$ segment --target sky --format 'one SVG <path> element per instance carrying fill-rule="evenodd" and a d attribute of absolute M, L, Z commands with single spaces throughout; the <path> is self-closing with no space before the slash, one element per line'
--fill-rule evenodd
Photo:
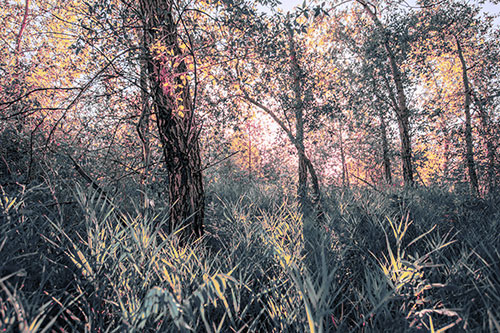
<path fill-rule="evenodd" d="M 295 6 L 303 4 L 303 0 L 280 0 L 281 4 L 281 5 L 278 6 L 286 12 L 292 10 Z M 490 14 L 496 14 L 496 15 L 500 14 L 500 4 L 495 5 L 488 1 L 484 6 L 484 11 L 489 13 Z M 495 20 L 497 26 L 499 26 L 500 24 L 500 17 L 497 17 Z M 411 4 L 416 2 L 413 0 L 408 0 L 407 2 Z"/>

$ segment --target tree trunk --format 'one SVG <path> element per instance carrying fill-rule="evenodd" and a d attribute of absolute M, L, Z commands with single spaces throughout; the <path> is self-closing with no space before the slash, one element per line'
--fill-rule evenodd
<path fill-rule="evenodd" d="M 139 120 L 136 126 L 137 133 L 141 141 L 143 169 L 140 178 L 141 193 L 140 195 L 143 208 L 149 208 L 149 201 L 146 193 L 146 181 L 149 173 L 150 159 L 151 155 L 150 148 L 149 132 L 151 113 L 149 100 L 148 77 L 148 68 L 145 38 L 144 39 L 145 33 L 143 33 L 141 37 L 143 41 L 143 58 L 141 62 L 140 75 L 141 101 L 142 102 L 141 113 Z"/>
<path fill-rule="evenodd" d="M 471 93 L 474 98 L 475 103 L 479 111 L 481 126 L 480 132 L 482 136 L 486 146 L 487 151 L 488 169 L 487 175 L 488 177 L 488 192 L 490 192 L 497 187 L 496 174 L 496 162 L 495 164 L 496 157 L 495 146 L 492 137 L 490 123 L 490 118 L 487 112 L 484 107 L 483 103 L 471 88 Z"/>
<path fill-rule="evenodd" d="M 177 29 L 173 13 L 173 0 L 139 0 L 145 28 L 145 38 L 149 53 L 147 60 L 151 92 L 159 133 L 169 177 L 169 201 L 170 205 L 169 232 L 180 230 L 179 235 L 183 242 L 194 237 L 200 237 L 203 232 L 204 204 L 204 193 L 201 166 L 199 139 L 199 129 L 196 122 L 193 103 L 188 83 L 186 79 L 187 68 L 184 55 L 179 47 L 177 37 Z M 167 48 L 161 52 L 157 45 Z"/>
<path fill-rule="evenodd" d="M 252 149 L 251 126 L 248 120 L 247 124 L 248 138 L 248 176 L 250 182 L 252 179 Z"/>
<path fill-rule="evenodd" d="M 347 168 L 344 149 L 343 139 L 342 124 L 341 120 L 339 119 L 338 123 L 339 129 L 339 136 L 340 152 L 341 156 L 342 172 L 342 185 L 344 189 L 349 187 L 350 186 L 349 181 L 348 169 Z"/>
<path fill-rule="evenodd" d="M 378 109 L 380 122 L 380 132 L 382 147 L 382 153 L 384 173 L 384 179 L 387 184 L 392 184 L 392 170 L 388 138 L 387 133 L 387 125 L 385 120 L 385 116 L 382 105 L 376 105 L 375 108 Z M 384 102 L 384 100 L 378 92 L 377 85 L 375 79 L 373 78 L 372 83 L 374 95 L 382 102 Z M 390 99 L 393 103 L 393 107 L 396 107 L 396 102 L 387 79 L 384 77 L 385 82 L 386 80 L 387 88 L 389 91 Z"/>
<path fill-rule="evenodd" d="M 403 166 L 403 177 L 405 186 L 413 186 L 414 184 L 413 173 L 412 158 L 411 141 L 409 133 L 409 122 L 408 115 L 402 112 L 398 119 L 398 125 L 400 134 L 401 144 L 401 155 Z"/>
<path fill-rule="evenodd" d="M 443 176 L 446 182 L 448 182 L 447 181 L 449 177 L 449 166 L 450 144 L 450 140 L 447 126 L 446 125 L 445 121 L 441 121 L 441 130 L 443 134 L 444 140 L 443 162 L 441 167 Z"/>
<path fill-rule="evenodd" d="M 475 169 L 475 165 L 473 151 L 473 142 L 472 135 L 471 114 L 470 110 L 471 100 L 471 91 L 469 83 L 466 63 L 463 54 L 461 45 L 457 36 L 455 38 L 457 48 L 457 52 L 462 68 L 462 75 L 464 90 L 464 94 L 465 98 L 464 103 L 464 110 L 466 119 L 465 122 L 465 130 L 466 152 L 466 165 L 468 172 L 471 192 L 475 195 L 479 195 L 479 190 L 478 181 Z"/>
<path fill-rule="evenodd" d="M 250 97 L 246 91 L 243 91 L 244 95 L 242 97 L 243 99 L 259 108 L 269 115 L 285 132 L 291 142 L 295 147 L 299 156 L 299 160 L 301 160 L 305 165 L 307 170 L 306 174 L 308 173 L 311 177 L 311 181 L 313 189 L 313 203 L 316 208 L 317 212 L 317 216 L 320 221 L 324 218 L 324 213 L 322 208 L 319 181 L 313 165 L 305 153 L 304 146 L 298 144 L 296 139 L 289 127 L 282 121 L 280 119 L 273 110 L 267 107 L 261 103 Z"/>
<path fill-rule="evenodd" d="M 304 152 L 304 161 L 311 177 L 311 181 L 313 189 L 312 201 L 316 212 L 316 216 L 318 221 L 323 222 L 325 217 L 324 210 L 321 201 L 321 195 L 319 183 L 319 179 L 314 168 L 312 163 L 309 158 L 306 157 Z"/>
<path fill-rule="evenodd" d="M 392 178 L 391 163 L 389 149 L 386 124 L 384 115 L 381 109 L 379 109 L 380 125 L 381 134 L 382 148 L 383 157 L 384 175 L 385 180 L 387 184 L 392 184 Z"/>
<path fill-rule="evenodd" d="M 309 207 L 309 203 L 307 199 L 307 185 L 308 169 L 305 160 L 304 154 L 298 154 L 298 177 L 297 196 L 297 200 L 301 211 L 303 215 L 307 215 L 307 212 Z"/>
<path fill-rule="evenodd" d="M 293 82 L 295 119 L 296 129 L 294 143 L 298 151 L 299 159 L 299 164 L 298 168 L 299 172 L 298 197 L 299 204 L 302 208 L 304 210 L 308 204 L 307 201 L 307 180 L 308 170 L 310 175 L 313 189 L 313 204 L 318 218 L 323 220 L 324 214 L 321 202 L 321 197 L 318 177 L 312 163 L 305 154 L 304 139 L 304 123 L 303 114 L 304 110 L 303 93 L 303 88 L 301 83 L 302 77 L 302 71 L 298 62 L 295 44 L 293 37 L 293 31 L 290 26 L 288 26 L 289 42 L 291 61 L 291 75 Z"/>
<path fill-rule="evenodd" d="M 383 44 L 387 54 L 394 83 L 396 89 L 397 99 L 395 105 L 395 107 L 401 143 L 401 153 L 403 176 L 405 186 L 414 186 L 412 159 L 412 155 L 409 120 L 409 112 L 401 74 L 395 55 L 390 45 L 388 33 L 379 19 L 365 0 L 357 0 L 363 7 L 365 11 L 372 19 L 375 25 L 383 36 Z"/>

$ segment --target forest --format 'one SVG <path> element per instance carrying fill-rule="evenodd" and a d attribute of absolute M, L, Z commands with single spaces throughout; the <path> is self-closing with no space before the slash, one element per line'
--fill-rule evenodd
<path fill-rule="evenodd" d="M 0 332 L 500 332 L 500 17 L 498 0 L 307 0 L 286 11 L 278 0 L 2 0 L 0 6 Z"/>

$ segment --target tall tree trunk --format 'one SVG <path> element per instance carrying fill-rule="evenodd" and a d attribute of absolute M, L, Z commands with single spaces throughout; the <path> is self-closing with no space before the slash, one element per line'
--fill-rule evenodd
<path fill-rule="evenodd" d="M 301 69 L 298 63 L 294 40 L 293 39 L 293 32 L 290 27 L 288 27 L 289 39 L 289 45 L 290 49 L 292 66 L 291 65 L 290 76 L 292 77 L 292 81 L 294 94 L 294 104 L 295 126 L 295 142 L 298 152 L 298 177 L 299 175 L 297 191 L 297 197 L 299 205 L 304 214 L 307 210 L 308 206 L 307 197 L 307 184 L 308 172 L 305 160 L 304 135 L 303 105 L 302 94 L 302 88 L 300 80 L 302 74 Z"/>
<path fill-rule="evenodd" d="M 145 33 L 143 33 L 141 37 L 143 41 L 143 58 L 141 62 L 140 77 L 141 99 L 142 104 L 141 109 L 141 114 L 138 122 L 136 128 L 139 137 L 141 141 L 143 170 L 140 176 L 141 195 L 141 200 L 143 208 L 149 208 L 149 201 L 147 197 L 146 181 L 149 173 L 150 159 L 151 155 L 150 150 L 150 146 L 149 133 L 151 112 L 150 107 L 149 99 L 148 76 L 148 68 L 145 38 L 144 39 Z"/>
<path fill-rule="evenodd" d="M 341 119 L 338 120 L 339 132 L 339 136 L 340 152 L 341 156 L 342 172 L 342 184 L 343 188 L 347 188 L 350 186 L 349 181 L 348 169 L 347 168 L 344 149 L 343 134 L 342 127 L 342 123 Z"/>
<path fill-rule="evenodd" d="M 464 103 L 464 110 L 466 119 L 465 122 L 465 130 L 466 152 L 466 165 L 468 172 L 471 192 L 475 195 L 479 195 L 479 190 L 478 181 L 476 173 L 475 166 L 473 151 L 473 142 L 472 135 L 471 114 L 470 110 L 471 100 L 471 91 L 469 83 L 466 62 L 464 58 L 462 48 L 459 40 L 457 36 L 454 36 L 455 38 L 457 48 L 457 52 L 462 68 L 462 75 L 464 90 L 464 94 L 465 98 Z"/>
<path fill-rule="evenodd" d="M 384 177 L 387 184 L 392 184 L 392 174 L 389 147 L 387 135 L 387 131 L 385 119 L 383 112 L 380 108 L 379 110 L 380 126 L 381 139 L 382 143 L 383 162 L 384 170 Z"/>
<path fill-rule="evenodd" d="M 151 92 L 159 133 L 169 177 L 169 202 L 171 206 L 169 220 L 169 232 L 180 229 L 179 234 L 182 241 L 201 236 L 203 232 L 204 204 L 204 191 L 202 177 L 199 140 L 199 129 L 195 118 L 194 107 L 188 83 L 186 79 L 187 68 L 184 55 L 178 45 L 176 24 L 173 13 L 173 0 L 139 0 L 140 7 L 145 28 L 145 38 L 148 49 L 148 56 L 147 60 Z M 161 45 L 167 49 L 160 52 L 156 45 Z"/>
<path fill-rule="evenodd" d="M 488 171 L 487 170 L 488 182 L 488 192 L 490 192 L 497 187 L 496 172 L 496 156 L 495 147 L 492 136 L 491 131 L 490 122 L 490 118 L 487 111 L 486 111 L 483 103 L 476 94 L 471 87 L 471 93 L 475 103 L 479 111 L 480 120 L 481 124 L 481 128 L 480 132 L 487 149 Z"/>
<path fill-rule="evenodd" d="M 389 142 L 387 134 L 387 125 L 385 119 L 385 114 L 382 105 L 375 105 L 375 108 L 378 109 L 380 122 L 380 132 L 382 147 L 382 153 L 384 173 L 384 179 L 387 184 L 392 184 L 392 168 L 390 154 L 389 146 Z M 372 83 L 374 95 L 382 102 L 386 101 L 378 92 L 377 84 L 373 77 Z M 396 107 L 396 102 L 389 84 L 387 80 L 384 75 L 384 80 L 386 81 L 387 89 L 389 89 L 390 100 L 392 101 L 394 107 Z"/>
<path fill-rule="evenodd" d="M 447 127 L 445 121 L 441 121 L 441 130 L 443 134 L 444 140 L 443 162 L 441 166 L 443 176 L 445 180 L 446 181 L 447 181 L 449 174 L 449 165 L 450 145 L 450 141 L 449 132 Z"/>
<path fill-rule="evenodd" d="M 302 213 L 306 215 L 309 207 L 309 203 L 307 199 L 307 187 L 308 169 L 305 160 L 305 154 L 298 154 L 298 177 L 297 196 L 297 200 Z"/>
<path fill-rule="evenodd" d="M 289 42 L 291 61 L 291 76 L 293 81 L 295 122 L 296 126 L 295 137 L 295 145 L 298 151 L 299 159 L 298 171 L 299 171 L 298 197 L 299 203 L 304 210 L 307 204 L 307 176 L 309 171 L 313 189 L 313 204 L 318 218 L 323 220 L 324 214 L 321 202 L 321 197 L 318 177 L 312 163 L 306 155 L 304 144 L 304 123 L 303 114 L 304 110 L 303 93 L 303 88 L 301 82 L 303 77 L 301 68 L 298 62 L 297 54 L 293 34 L 292 28 L 288 25 Z"/>
<path fill-rule="evenodd" d="M 314 167 L 312 163 L 309 158 L 308 159 L 304 152 L 302 152 L 304 161 L 307 167 L 307 169 L 311 178 L 311 182 L 313 190 L 312 199 L 318 221 L 324 221 L 325 216 L 323 207 L 321 201 L 321 195 L 319 183 L 319 179 L 317 175 Z"/>
<path fill-rule="evenodd" d="M 288 137 L 291 142 L 295 147 L 299 156 L 299 158 L 305 166 L 308 174 L 310 175 L 313 189 L 313 203 L 316 208 L 317 206 L 317 216 L 320 221 L 324 218 L 324 214 L 321 203 L 320 189 L 319 184 L 319 179 L 315 171 L 313 164 L 307 156 L 303 144 L 302 146 L 298 144 L 296 139 L 291 130 L 276 114 L 273 110 L 249 96 L 247 92 L 243 90 L 243 94 L 242 98 L 249 103 L 254 105 L 262 110 L 266 113 L 284 130 Z"/>
<path fill-rule="evenodd" d="M 396 60 L 396 57 L 390 45 L 389 34 L 379 19 L 366 0 L 357 0 L 358 3 L 362 5 L 365 11 L 372 19 L 375 25 L 382 35 L 384 48 L 386 50 L 390 66 L 392 76 L 396 90 L 397 97 L 395 107 L 401 143 L 401 156 L 404 182 L 406 186 L 414 186 L 412 156 L 409 119 L 409 113 L 406 96 L 404 91 L 403 82 L 400 70 Z"/>
<path fill-rule="evenodd" d="M 414 186 L 413 172 L 412 159 L 411 140 L 409 132 L 409 118 L 407 113 L 401 112 L 398 116 L 398 124 L 400 136 L 401 144 L 401 155 L 403 166 L 403 177 L 405 186 Z"/>
<path fill-rule="evenodd" d="M 252 145 L 251 130 L 251 126 L 249 123 L 249 121 L 247 121 L 248 140 L 248 173 L 249 181 L 253 180 L 252 179 Z"/>

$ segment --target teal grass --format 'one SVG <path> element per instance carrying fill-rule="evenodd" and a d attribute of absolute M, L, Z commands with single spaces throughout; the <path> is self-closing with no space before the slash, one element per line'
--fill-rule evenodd
<path fill-rule="evenodd" d="M 110 198 L 77 184 L 67 184 L 65 190 L 54 194 L 45 183 L 29 188 L 19 186 L 1 190 L 0 217 L 0 330 L 10 332 L 333 332 L 469 331 L 473 332 L 500 331 L 500 238 L 499 233 L 500 205 L 496 197 L 477 199 L 438 188 L 404 190 L 395 188 L 380 192 L 362 188 L 349 190 L 334 188 L 325 189 L 326 221 L 320 225 L 312 217 L 300 215 L 291 190 L 285 191 L 279 185 L 254 182 L 239 186 L 218 182 L 210 185 L 207 196 L 205 236 L 192 244 L 181 246 L 175 234 L 164 234 L 169 210 L 157 200 L 154 208 L 142 209 L 138 195 L 122 193 Z"/>

